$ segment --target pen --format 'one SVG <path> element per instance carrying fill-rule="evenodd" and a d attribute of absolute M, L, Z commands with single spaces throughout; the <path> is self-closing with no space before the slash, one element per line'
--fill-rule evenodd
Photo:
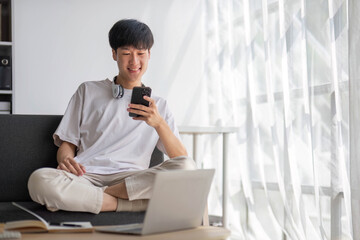
<path fill-rule="evenodd" d="M 67 223 L 63 223 L 51 222 L 50 225 L 57 226 L 73 227 L 82 227 L 82 225 L 76 224 Z"/>

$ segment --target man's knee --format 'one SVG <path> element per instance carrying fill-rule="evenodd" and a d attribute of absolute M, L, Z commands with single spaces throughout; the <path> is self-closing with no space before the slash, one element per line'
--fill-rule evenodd
<path fill-rule="evenodd" d="M 54 173 L 56 172 L 56 169 L 48 168 L 42 168 L 33 172 L 30 176 L 28 180 L 28 186 L 29 194 L 32 200 L 43 204 L 44 199 L 45 195 L 49 194 L 53 194 L 51 192 L 54 188 L 54 186 L 51 186 L 51 180 L 55 177 Z"/>
<path fill-rule="evenodd" d="M 37 190 L 37 189 L 41 188 L 45 178 L 47 174 L 48 168 L 42 168 L 34 171 L 30 176 L 28 180 L 28 188 L 30 193 Z"/>
<path fill-rule="evenodd" d="M 192 158 L 187 156 L 180 156 L 178 157 L 172 158 L 164 162 L 164 167 L 168 169 L 189 170 L 193 170 L 197 168 L 196 165 L 196 164 Z"/>

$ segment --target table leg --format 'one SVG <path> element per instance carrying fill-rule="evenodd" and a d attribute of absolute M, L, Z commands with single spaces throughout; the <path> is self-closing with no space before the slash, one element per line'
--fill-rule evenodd
<path fill-rule="evenodd" d="M 224 228 L 228 228 L 229 227 L 228 216 L 228 201 L 229 197 L 228 178 L 228 151 L 227 151 L 229 139 L 229 134 L 225 133 L 221 134 L 223 135 L 223 199 L 222 197 L 223 203 L 223 226 Z"/>

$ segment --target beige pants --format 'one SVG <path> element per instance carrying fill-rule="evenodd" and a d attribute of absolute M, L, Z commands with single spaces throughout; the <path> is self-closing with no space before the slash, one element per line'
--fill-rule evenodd
<path fill-rule="evenodd" d="M 149 199 L 151 196 L 151 192 L 156 172 L 160 171 L 175 170 L 181 169 L 186 170 L 192 170 L 196 168 L 195 162 L 190 157 L 177 157 L 168 160 L 155 167 L 140 171 L 121 172 L 119 173 L 106 175 L 86 173 L 82 176 L 77 176 L 71 173 L 65 171 L 52 168 L 42 168 L 33 172 L 29 179 L 28 184 L 29 193 L 32 200 L 46 206 L 50 210 L 55 211 L 61 209 L 61 210 L 99 213 L 101 209 L 103 200 L 103 194 L 106 187 L 114 185 L 124 181 L 126 185 L 129 201 L 140 199 Z"/>

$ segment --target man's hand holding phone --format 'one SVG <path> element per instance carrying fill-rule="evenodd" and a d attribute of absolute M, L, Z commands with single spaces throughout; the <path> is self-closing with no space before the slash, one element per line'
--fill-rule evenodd
<path fill-rule="evenodd" d="M 132 93 L 131 100 L 131 104 L 139 105 L 143 105 L 149 107 L 150 103 L 150 102 L 143 98 L 146 96 L 150 97 L 151 95 L 151 88 L 142 86 L 143 87 L 134 87 Z M 139 117 L 143 115 L 141 114 L 137 114 L 136 112 L 130 111 L 129 112 L 129 116 L 132 117 Z M 134 107 L 135 109 L 139 109 L 138 107 Z"/>
<path fill-rule="evenodd" d="M 126 110 L 129 112 L 129 116 L 133 117 L 134 120 L 143 120 L 149 125 L 155 128 L 160 125 L 163 120 L 163 119 L 159 113 L 154 99 L 150 98 L 151 92 L 151 88 L 147 87 L 134 87 L 132 95 L 131 102 L 128 109 Z"/>

